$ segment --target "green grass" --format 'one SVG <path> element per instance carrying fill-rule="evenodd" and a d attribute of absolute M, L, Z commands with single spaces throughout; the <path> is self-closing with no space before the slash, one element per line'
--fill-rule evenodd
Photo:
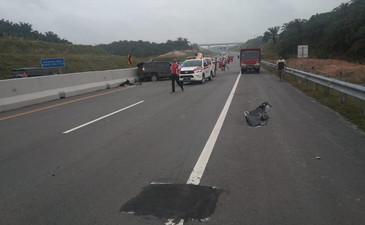
<path fill-rule="evenodd" d="M 131 68 L 128 64 L 126 56 L 121 56 L 113 55 L 98 47 L 87 45 L 81 45 L 63 44 L 35 41 L 31 41 L 19 39 L 8 39 L 0 38 L 0 79 L 6 79 L 13 69 L 29 67 L 40 67 L 40 59 L 45 58 L 50 58 L 61 57 L 65 58 L 66 67 L 62 69 L 62 73 L 68 73 L 92 71 L 117 69 L 126 68 Z M 173 57 L 147 57 L 145 58 L 134 58 L 134 67 L 140 62 L 148 60 L 152 58 L 163 61 L 171 61 Z M 178 57 L 178 61 L 184 61 L 188 57 L 193 55 L 186 54 Z M 55 73 L 59 73 L 59 69 L 49 69 Z M 204 50 L 203 54 L 211 54 L 211 52 Z"/>
<path fill-rule="evenodd" d="M 40 58 L 64 57 L 65 59 L 66 67 L 62 68 L 62 73 L 69 73 L 90 71 L 109 70 L 114 69 L 129 68 L 126 56 L 104 55 L 42 55 L 20 54 L 0 54 L 0 75 L 1 79 L 6 79 L 11 70 L 16 68 L 33 67 L 40 67 Z M 54 68 L 50 70 L 58 74 L 59 69 Z M 135 59 L 134 67 L 140 61 Z"/>
<path fill-rule="evenodd" d="M 295 78 L 295 76 L 289 75 L 285 75 L 285 81 L 290 83 L 297 88 L 301 90 L 309 96 L 315 99 L 322 104 L 330 108 L 339 113 L 365 132 L 365 113 L 364 115 L 365 102 L 356 98 L 349 96 L 346 97 L 346 101 L 342 102 L 341 99 L 342 94 L 340 92 L 330 89 L 326 92 L 326 88 L 320 85 L 317 86 L 317 91 L 314 87 L 315 83 L 308 81 L 309 82 L 304 81 L 299 78 Z M 272 73 L 272 67 L 263 66 Z"/>
<path fill-rule="evenodd" d="M 33 41 L 18 39 L 8 39 L 0 38 L 0 54 L 48 54 L 55 55 L 53 54 L 72 55 L 108 55 L 108 52 L 98 47 L 93 46 L 89 45 L 83 45 L 63 44 L 46 42 L 38 41 Z"/>
<path fill-rule="evenodd" d="M 32 67 L 40 67 L 40 59 L 47 58 L 61 57 L 65 58 L 66 67 L 62 69 L 62 73 L 69 73 L 91 71 L 106 70 L 126 68 L 129 68 L 126 56 L 120 56 L 112 55 L 98 47 L 83 45 L 60 44 L 35 41 L 29 41 L 16 39 L 12 40 L 6 39 L 0 39 L 0 79 L 6 79 L 12 70 L 17 68 Z M 138 59 L 134 59 L 134 67 L 141 61 Z M 58 73 L 60 69 L 51 69 L 53 72 Z"/>
<path fill-rule="evenodd" d="M 62 44 L 37 41 L 32 41 L 20 39 L 8 39 L 0 38 L 0 79 L 6 79 L 13 69 L 29 67 L 40 67 L 40 59 L 45 58 L 50 58 L 61 57 L 65 58 L 66 67 L 62 69 L 62 73 L 68 73 L 92 71 L 107 70 L 126 68 L 131 68 L 128 64 L 126 56 L 121 56 L 113 55 L 101 48 L 95 46 L 85 45 Z M 147 57 L 145 58 L 134 58 L 134 67 L 140 62 L 148 60 L 152 58 L 163 61 L 171 61 L 173 57 Z M 178 61 L 184 61 L 191 54 L 185 54 L 187 55 L 178 56 Z M 59 68 L 51 69 L 54 73 L 59 73 Z M 203 54 L 211 54 L 211 52 L 204 50 Z"/>

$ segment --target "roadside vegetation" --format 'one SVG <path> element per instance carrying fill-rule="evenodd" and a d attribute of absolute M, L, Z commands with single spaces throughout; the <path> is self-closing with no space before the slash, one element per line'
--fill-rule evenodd
<path fill-rule="evenodd" d="M 138 40 L 140 41 L 125 41 L 127 40 L 121 41 L 113 42 L 109 44 L 101 44 L 97 46 L 107 51 L 111 54 L 124 56 L 130 54 L 131 54 L 137 57 L 146 57 L 162 55 L 163 54 L 174 51 L 191 50 L 198 49 L 197 45 L 192 44 L 185 38 L 180 37 L 175 40 L 169 40 L 164 43 L 158 43 L 146 41 Z"/>
<path fill-rule="evenodd" d="M 308 19 L 295 19 L 280 26 L 269 27 L 262 35 L 247 41 L 246 43 L 241 46 L 233 48 L 233 50 L 238 50 L 241 48 L 262 48 L 264 59 L 276 59 L 280 56 L 288 59 L 297 57 L 297 45 L 309 45 L 309 57 L 316 59 L 334 59 L 354 62 L 361 64 L 365 64 L 365 18 L 364 14 L 365 10 L 365 1 L 361 0 L 351 0 L 350 2 L 342 4 L 330 12 L 317 14 Z"/>
<path fill-rule="evenodd" d="M 192 57 L 193 56 L 197 53 L 202 53 L 205 55 L 209 55 L 214 56 L 214 53 L 206 49 L 201 49 L 197 50 L 195 49 L 193 50 L 189 50 L 173 51 L 163 54 L 153 58 L 153 59 L 161 61 L 172 61 L 172 58 L 175 57 L 177 58 L 179 62 L 185 61 L 188 57 Z"/>
<path fill-rule="evenodd" d="M 296 57 L 298 45 L 309 45 L 309 53 L 311 58 L 332 59 L 338 59 L 356 61 L 361 63 L 365 61 L 365 19 L 364 15 L 365 9 L 365 1 L 361 0 L 353 0 L 347 3 L 343 3 L 339 6 L 330 12 L 317 14 L 308 19 L 295 19 L 280 26 L 268 28 L 261 38 L 264 43 L 263 49 L 269 53 L 275 53 L 286 58 L 291 58 Z"/>
<path fill-rule="evenodd" d="M 142 41 L 121 41 L 94 46 L 88 45 L 75 45 L 50 31 L 43 34 L 32 29 L 32 25 L 25 23 L 14 23 L 1 19 L 0 24 L 0 79 L 6 79 L 12 70 L 17 68 L 36 67 L 40 67 L 40 59 L 45 58 L 64 57 L 66 63 L 66 67 L 61 69 L 61 73 L 67 73 L 116 69 L 127 68 L 135 66 L 140 62 L 154 59 L 170 61 L 173 56 L 177 56 L 181 60 L 193 54 L 199 50 L 198 46 L 190 43 L 186 38 L 177 38 L 175 41 L 169 40 L 165 43 L 158 43 Z M 127 54 L 132 54 L 134 63 L 132 66 L 128 65 Z M 49 69 L 55 73 L 59 73 L 60 69 Z"/>
<path fill-rule="evenodd" d="M 243 45 L 232 49 L 237 51 L 241 48 L 261 48 L 263 53 L 263 59 L 270 62 L 275 63 L 279 56 L 285 57 L 288 67 L 295 68 L 320 75 L 361 85 L 365 85 L 365 19 L 364 15 L 365 9 L 365 1 L 361 0 L 354 0 L 342 4 L 330 12 L 317 14 L 308 19 L 295 19 L 280 26 L 271 27 L 262 35 L 248 41 Z M 364 131 L 365 129 L 365 103 L 358 99 L 349 96 L 345 96 L 338 92 L 333 90 L 329 90 L 320 86 L 313 88 L 315 84 L 293 77 L 287 76 L 286 81 L 296 87 L 323 104 L 338 112 Z M 309 59 L 297 59 L 297 45 L 309 45 Z"/>
<path fill-rule="evenodd" d="M 61 43 L 72 44 L 68 40 L 60 38 L 59 36 L 51 31 L 45 32 L 44 34 L 40 32 L 33 30 L 32 26 L 31 24 L 22 22 L 18 23 L 14 23 L 8 20 L 1 19 L 0 22 L 0 37 L 5 38 L 20 38 L 26 40 L 32 40 L 48 42 L 57 43 Z"/>
<path fill-rule="evenodd" d="M 12 69 L 30 67 L 40 67 L 40 59 L 44 58 L 65 57 L 66 67 L 61 69 L 63 73 L 67 73 L 91 71 L 117 69 L 130 67 L 127 60 L 127 56 L 121 56 L 113 55 L 98 47 L 83 45 L 78 45 L 46 42 L 42 41 L 35 41 L 20 39 L 14 39 L 2 38 L 0 41 L 0 75 L 1 79 L 6 79 Z M 59 69 L 50 69 L 55 73 L 59 73 Z M 135 63 L 139 63 L 139 59 L 134 59 Z"/>
<path fill-rule="evenodd" d="M 320 85 L 316 85 L 310 81 L 304 80 L 300 78 L 286 74 L 285 77 L 285 81 L 291 83 L 295 87 L 301 90 L 306 94 L 322 104 L 330 108 L 339 113 L 350 121 L 354 124 L 360 129 L 365 130 L 365 103 L 359 99 L 349 96 L 344 95 L 336 90 L 329 89 Z M 277 76 L 276 70 L 275 72 L 272 67 L 263 66 L 268 70 Z"/>

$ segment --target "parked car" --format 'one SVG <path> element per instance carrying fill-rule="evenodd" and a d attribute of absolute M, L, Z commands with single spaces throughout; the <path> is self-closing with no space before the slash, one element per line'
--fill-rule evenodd
<path fill-rule="evenodd" d="M 137 65 L 138 69 L 138 76 L 141 81 L 150 80 L 155 81 L 159 79 L 170 78 L 171 74 L 170 67 L 171 67 L 170 62 L 158 61 L 152 61 L 152 60 L 147 62 L 141 63 Z"/>
<path fill-rule="evenodd" d="M 43 76 L 52 75 L 54 74 L 50 71 L 46 69 L 38 68 L 18 68 L 20 69 L 15 69 L 11 71 L 11 74 L 7 77 L 12 78 L 21 78 L 39 76 Z"/>

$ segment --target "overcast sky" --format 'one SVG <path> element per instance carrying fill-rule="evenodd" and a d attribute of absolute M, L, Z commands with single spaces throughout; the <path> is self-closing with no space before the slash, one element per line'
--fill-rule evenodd
<path fill-rule="evenodd" d="M 306 19 L 317 13 L 327 12 L 350 0 L 183 0 L 177 1 L 169 0 L 63 0 L 0 0 L 0 18 L 14 22 L 26 22 L 33 25 L 33 29 L 41 32 L 52 31 L 60 36 L 76 44 L 93 44 L 108 43 L 121 40 L 138 40 L 164 42 L 169 39 L 174 40 L 178 37 L 188 38 L 192 43 L 242 42 L 264 33 L 269 27 L 278 26 L 297 18 Z"/>

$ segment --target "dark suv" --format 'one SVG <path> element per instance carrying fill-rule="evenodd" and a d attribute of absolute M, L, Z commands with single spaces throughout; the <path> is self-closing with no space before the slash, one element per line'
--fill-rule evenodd
<path fill-rule="evenodd" d="M 46 69 L 36 68 L 18 68 L 20 69 L 15 69 L 11 71 L 11 74 L 7 77 L 12 78 L 22 78 L 26 77 L 43 76 L 52 75 L 54 74 L 50 71 Z"/>
<path fill-rule="evenodd" d="M 170 68 L 171 66 L 169 62 L 157 61 L 149 61 L 147 62 L 138 64 L 138 76 L 140 80 L 150 80 L 155 81 L 162 78 L 170 78 L 171 74 Z"/>

